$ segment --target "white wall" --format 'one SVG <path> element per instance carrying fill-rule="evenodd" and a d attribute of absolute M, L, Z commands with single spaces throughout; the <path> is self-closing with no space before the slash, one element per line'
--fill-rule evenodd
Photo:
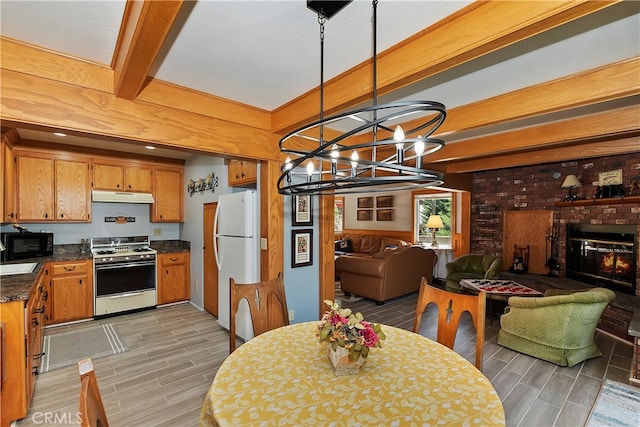
<path fill-rule="evenodd" d="M 190 286 L 191 302 L 202 310 L 204 306 L 203 286 L 204 272 L 203 247 L 204 243 L 203 230 L 203 204 L 217 201 L 221 194 L 233 192 L 227 185 L 227 168 L 224 164 L 224 160 L 220 158 L 202 155 L 198 155 L 187 159 L 185 163 L 184 175 L 185 201 L 184 205 L 185 213 L 185 220 L 181 227 L 181 239 L 190 242 L 191 251 L 190 256 L 190 278 L 191 282 Z M 213 173 L 218 179 L 218 187 L 215 187 L 215 191 L 206 191 L 194 193 L 190 196 L 186 192 L 186 187 L 189 179 L 205 178 L 209 173 Z"/>

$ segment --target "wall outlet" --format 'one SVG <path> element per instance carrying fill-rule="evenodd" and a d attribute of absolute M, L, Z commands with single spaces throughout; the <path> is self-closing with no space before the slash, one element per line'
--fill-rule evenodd
<path fill-rule="evenodd" d="M 260 238 L 260 249 L 263 250 L 267 250 L 268 247 L 267 242 L 267 238 Z"/>
<path fill-rule="evenodd" d="M 294 319 L 294 310 L 289 310 L 289 320 L 291 323 Z"/>
<path fill-rule="evenodd" d="M 194 282 L 195 290 L 198 290 L 199 289 L 199 285 L 197 280 Z"/>
<path fill-rule="evenodd" d="M 160 228 L 154 228 L 153 231 L 153 235 L 156 236 L 161 236 L 162 234 L 162 229 Z"/>

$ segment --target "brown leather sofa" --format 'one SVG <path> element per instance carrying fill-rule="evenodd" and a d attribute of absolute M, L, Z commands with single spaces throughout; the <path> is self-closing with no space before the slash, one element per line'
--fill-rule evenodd
<path fill-rule="evenodd" d="M 335 241 L 335 255 L 345 255 L 365 257 L 371 257 L 376 254 L 383 251 L 400 247 L 409 246 L 410 244 L 404 240 L 387 237 L 380 235 L 344 235 L 342 239 Z"/>
<path fill-rule="evenodd" d="M 432 249 L 427 249 L 417 246 L 405 246 L 376 253 L 370 257 L 350 256 L 340 256 L 335 260 L 336 271 L 340 278 L 341 289 L 346 295 L 353 294 L 371 299 L 380 304 L 387 300 L 418 291 L 422 277 L 426 278 L 428 282 L 432 284 L 434 267 L 437 261 L 437 256 Z"/>

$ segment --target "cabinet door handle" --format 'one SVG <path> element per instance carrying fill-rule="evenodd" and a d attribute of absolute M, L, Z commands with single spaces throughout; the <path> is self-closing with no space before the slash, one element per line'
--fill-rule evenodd
<path fill-rule="evenodd" d="M 62 218 L 64 218 L 64 213 L 61 213 L 60 216 Z"/>
<path fill-rule="evenodd" d="M 34 367 L 32 371 L 32 375 L 39 375 L 38 367 Z"/>
<path fill-rule="evenodd" d="M 65 265 L 64 270 L 70 272 L 75 270 L 77 266 L 70 267 L 66 267 Z"/>
<path fill-rule="evenodd" d="M 42 296 L 42 300 L 45 301 L 49 300 L 48 299 L 48 291 L 45 291 Z"/>
<path fill-rule="evenodd" d="M 39 324 L 38 320 L 36 319 L 38 318 L 34 318 L 32 319 L 32 323 L 34 326 L 38 326 Z"/>
<path fill-rule="evenodd" d="M 48 213 L 45 213 L 44 216 L 45 219 L 48 219 Z"/>
<path fill-rule="evenodd" d="M 83 283 L 83 279 L 80 279 L 79 282 L 80 285 L 84 284 Z"/>
<path fill-rule="evenodd" d="M 178 257 L 171 257 L 170 260 L 174 262 L 178 260 Z"/>
<path fill-rule="evenodd" d="M 14 213 L 10 213 L 9 216 L 10 218 L 14 218 Z"/>
<path fill-rule="evenodd" d="M 38 359 L 42 357 L 47 353 L 44 352 L 43 352 L 33 355 L 33 360 Z"/>
<path fill-rule="evenodd" d="M 166 270 L 166 274 L 169 274 L 169 272 L 170 271 Z"/>
<path fill-rule="evenodd" d="M 45 307 L 44 306 L 40 306 L 42 307 L 33 310 L 32 314 L 35 314 L 44 313 L 45 309 Z"/>

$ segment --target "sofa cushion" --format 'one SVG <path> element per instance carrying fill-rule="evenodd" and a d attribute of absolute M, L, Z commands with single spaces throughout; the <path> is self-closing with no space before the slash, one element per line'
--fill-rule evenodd
<path fill-rule="evenodd" d="M 373 235 L 361 235 L 361 241 L 360 252 L 368 253 L 372 255 L 373 254 L 380 251 L 380 243 L 382 239 L 381 236 Z"/>
<path fill-rule="evenodd" d="M 334 251 L 339 252 L 349 253 L 353 252 L 352 240 L 348 238 L 347 239 L 335 241 L 335 246 Z"/>

